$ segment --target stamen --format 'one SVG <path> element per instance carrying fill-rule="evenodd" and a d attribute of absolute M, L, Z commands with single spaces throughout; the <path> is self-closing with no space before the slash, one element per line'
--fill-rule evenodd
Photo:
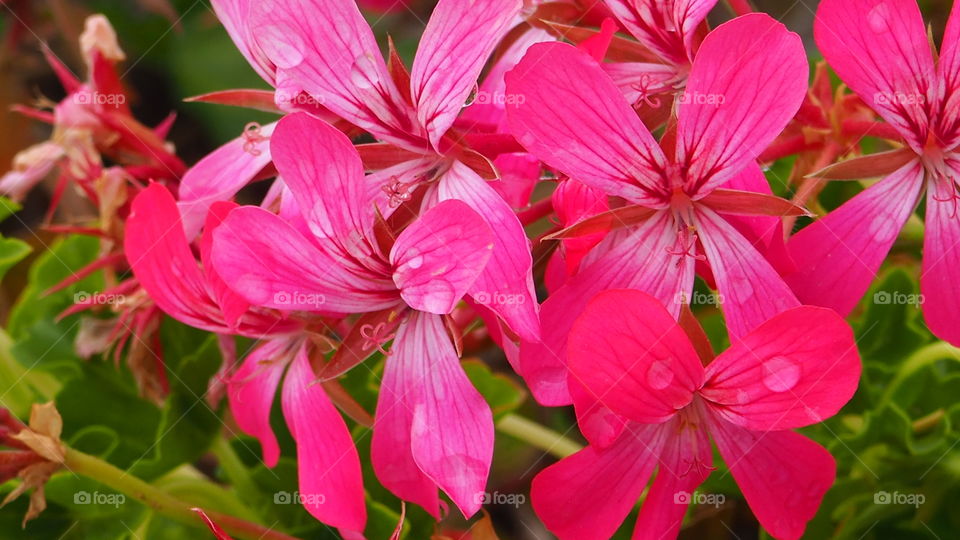
<path fill-rule="evenodd" d="M 368 324 L 363 324 L 360 328 L 361 335 L 365 340 L 362 346 L 362 351 L 367 351 L 374 347 L 385 356 L 388 356 L 393 352 L 385 350 L 383 346 L 386 342 L 392 340 L 395 334 L 385 334 L 386 322 L 381 322 L 376 325 Z"/>
<path fill-rule="evenodd" d="M 411 189 L 415 182 L 406 183 L 402 182 L 396 177 L 392 177 L 390 183 L 381 187 L 382 191 L 387 194 L 389 206 L 394 209 L 412 198 Z"/>
<path fill-rule="evenodd" d="M 260 133 L 261 125 L 256 122 L 249 122 L 244 128 L 243 134 L 244 140 L 243 150 L 248 153 L 254 156 L 258 156 L 262 154 L 261 150 L 256 147 L 262 142 L 267 140 L 268 138 Z"/>

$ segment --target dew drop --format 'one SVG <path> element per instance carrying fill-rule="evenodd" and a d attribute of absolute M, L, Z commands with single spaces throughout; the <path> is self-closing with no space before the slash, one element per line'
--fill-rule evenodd
<path fill-rule="evenodd" d="M 801 370 L 798 363 L 788 358 L 780 356 L 775 356 L 764 362 L 763 367 L 763 382 L 766 387 L 772 391 L 777 392 L 784 392 L 789 390 L 796 386 L 800 378 Z"/>
<path fill-rule="evenodd" d="M 867 17 L 869 26 L 872 31 L 876 33 L 885 33 L 890 31 L 888 20 L 890 16 L 890 10 L 888 5 L 884 2 L 877 5 L 871 10 Z"/>
<path fill-rule="evenodd" d="M 364 89 L 372 88 L 376 77 L 376 67 L 374 57 L 369 53 L 364 53 L 357 57 L 354 62 L 350 75 L 351 81 L 357 88 Z"/>
<path fill-rule="evenodd" d="M 673 371 L 668 360 L 658 360 L 651 365 L 647 372 L 647 382 L 650 387 L 656 390 L 661 390 L 670 385 L 674 378 Z"/>
<path fill-rule="evenodd" d="M 412 269 L 417 269 L 421 267 L 423 263 L 423 256 L 418 255 L 408 260 L 407 266 Z"/>
<path fill-rule="evenodd" d="M 475 83 L 471 91 L 462 107 L 465 108 L 470 106 L 476 101 L 479 91 L 479 86 Z"/>
<path fill-rule="evenodd" d="M 872 237 L 878 242 L 882 243 L 890 240 L 898 233 L 892 222 L 886 214 L 881 213 L 881 214 L 874 216 L 869 225 L 868 230 Z"/>

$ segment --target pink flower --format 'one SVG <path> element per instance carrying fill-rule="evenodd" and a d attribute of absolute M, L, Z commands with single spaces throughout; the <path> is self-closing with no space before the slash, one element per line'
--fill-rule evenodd
<path fill-rule="evenodd" d="M 181 215 L 171 194 L 160 184 L 152 184 L 134 200 L 127 223 L 125 251 L 136 278 L 155 303 L 170 316 L 188 325 L 224 335 L 236 334 L 264 340 L 249 355 L 228 381 L 229 404 L 240 429 L 260 440 L 266 466 L 276 466 L 279 456 L 279 447 L 269 422 L 270 412 L 278 385 L 284 380 L 281 401 L 285 418 L 297 445 L 299 486 L 305 508 L 322 522 L 351 531 L 363 531 L 366 513 L 359 458 L 346 424 L 321 386 L 314 384 L 315 377 L 309 362 L 303 322 L 281 318 L 274 312 L 254 307 L 228 288 L 213 268 L 211 258 L 212 238 L 222 219 L 235 204 L 220 203 L 212 207 L 199 244 L 203 270 L 198 266 L 185 235 Z"/>
<path fill-rule="evenodd" d="M 925 232 L 921 281 L 925 321 L 934 334 L 956 345 L 960 344 L 960 272 L 960 229 L 957 178 L 960 173 L 960 46 L 960 11 L 955 4 L 936 64 L 919 8 L 913 0 L 824 0 L 818 10 L 815 29 L 816 40 L 825 57 L 844 82 L 902 135 L 906 148 L 898 152 L 902 165 L 894 172 L 868 188 L 826 216 L 794 235 L 788 244 L 799 271 L 786 277 L 802 301 L 834 308 L 843 315 L 849 313 L 861 299 L 908 218 L 912 215 L 925 187 L 926 191 Z"/>
<path fill-rule="evenodd" d="M 777 538 L 798 539 L 835 478 L 835 463 L 828 451 L 812 441 L 789 430 L 819 422 L 835 414 L 854 395 L 861 370 L 851 328 L 831 310 L 806 306 L 787 310 L 757 327 L 704 368 L 689 338 L 656 298 L 634 290 L 611 290 L 594 297 L 573 327 L 568 348 L 571 381 L 578 381 L 606 407 L 629 420 L 624 432 L 607 446 L 592 445 L 542 471 L 532 482 L 532 503 L 537 514 L 561 540 L 609 539 L 642 494 L 655 468 L 659 470 L 642 506 L 633 538 L 663 539 L 677 536 L 691 495 L 712 471 L 711 437 L 762 526 Z"/>
<path fill-rule="evenodd" d="M 323 122 L 298 112 L 281 119 L 270 141 L 274 163 L 291 193 L 281 205 L 282 218 L 255 206 L 234 209 L 214 234 L 213 267 L 235 291 L 253 304 L 282 310 L 346 314 L 353 313 L 397 312 L 401 316 L 395 337 L 388 335 L 385 323 L 360 328 L 365 340 L 378 347 L 393 337 L 394 345 L 386 362 L 373 431 L 372 462 L 382 483 L 400 497 L 419 504 L 436 516 L 440 515 L 437 486 L 446 492 L 467 517 L 477 512 L 492 457 L 493 425 L 490 408 L 465 375 L 442 317 L 451 312 L 483 270 L 493 247 L 493 235 L 482 217 L 458 200 L 443 201 L 420 216 L 402 216 L 411 223 L 396 236 L 387 224 L 377 218 L 358 153 L 345 135 Z"/>
<path fill-rule="evenodd" d="M 371 154 L 393 156 L 375 169 L 371 191 L 377 194 L 382 213 L 387 216 L 422 186 L 426 191 L 427 208 L 450 199 L 463 201 L 481 215 L 495 235 L 493 256 L 468 293 L 475 298 L 508 298 L 503 302 L 492 302 L 488 305 L 519 335 L 534 340 L 540 333 L 532 276 L 532 260 L 527 237 L 511 207 L 476 170 L 496 176 L 487 159 L 466 146 L 466 134 L 452 127 L 476 87 L 478 76 L 497 44 L 510 28 L 519 21 L 520 0 L 440 0 L 427 25 L 410 73 L 394 57 L 388 70 L 372 32 L 353 0 L 291 0 L 253 3 L 246 0 L 219 1 L 218 13 L 249 60 L 286 95 L 308 94 L 329 111 L 385 142 L 366 147 Z"/>
<path fill-rule="evenodd" d="M 634 288 L 653 294 L 676 316 L 690 297 L 697 262 L 707 263 L 719 290 L 731 335 L 738 338 L 778 312 L 799 305 L 794 295 L 741 229 L 746 230 L 742 216 L 763 217 L 774 227 L 780 216 L 801 210 L 773 195 L 754 159 L 784 127 L 802 102 L 806 89 L 807 65 L 800 38 L 766 15 L 753 14 L 725 23 L 706 36 L 694 62 L 685 91 L 680 97 L 676 130 L 659 145 L 598 63 L 572 46 L 556 43 L 534 45 L 520 64 L 507 75 L 507 92 L 523 104 L 507 110 L 512 131 L 523 145 L 548 165 L 578 181 L 626 201 L 626 205 L 597 216 L 615 229 L 580 264 L 579 272 L 542 305 L 542 340 L 523 342 L 520 370 L 540 402 L 555 405 L 571 403 L 564 364 L 566 336 L 576 316 L 595 293 L 610 288 Z"/>

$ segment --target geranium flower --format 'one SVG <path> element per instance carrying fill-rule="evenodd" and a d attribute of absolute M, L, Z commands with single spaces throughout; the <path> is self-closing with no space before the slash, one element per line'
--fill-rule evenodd
<path fill-rule="evenodd" d="M 835 414 L 855 394 L 861 367 L 851 329 L 833 310 L 807 306 L 789 309 L 757 327 L 704 367 L 689 337 L 656 298 L 633 290 L 610 290 L 594 298 L 572 328 L 568 349 L 572 383 L 581 384 L 602 404 L 630 421 L 625 430 L 611 445 L 603 448 L 593 445 L 543 470 L 533 481 L 531 496 L 534 509 L 550 530 L 562 540 L 609 539 L 635 505 L 656 467 L 657 473 L 641 509 L 633 538 L 669 539 L 677 535 L 692 494 L 712 471 L 712 439 L 762 526 L 777 538 L 799 538 L 834 480 L 836 465 L 828 451 L 814 442 L 789 430 L 819 422 Z"/>
<path fill-rule="evenodd" d="M 592 295 L 607 288 L 635 288 L 655 295 L 676 317 L 692 293 L 695 262 L 708 262 L 722 298 L 724 313 L 732 336 L 739 337 L 778 312 L 798 305 L 797 299 L 759 251 L 737 228 L 735 216 L 780 216 L 804 211 L 772 195 L 754 159 L 794 115 L 805 95 L 807 66 L 800 38 L 766 15 L 752 14 L 724 23 L 708 35 L 698 52 L 678 108 L 676 128 L 659 145 L 601 67 L 585 53 L 567 44 L 551 43 L 534 45 L 520 64 L 507 75 L 507 90 L 523 104 L 507 110 L 512 132 L 529 151 L 550 166 L 572 178 L 625 201 L 625 205 L 597 216 L 615 230 L 582 261 L 579 272 L 542 304 L 543 333 L 540 342 L 524 341 L 521 354 L 521 372 L 541 403 L 556 405 L 571 403 L 564 364 L 566 336 L 575 318 Z"/>
<path fill-rule="evenodd" d="M 441 201 L 392 238 L 369 198 L 361 159 L 348 138 L 330 125 L 299 112 L 280 119 L 270 143 L 274 162 L 293 196 L 283 204 L 290 209 L 285 218 L 255 207 L 241 207 L 232 211 L 214 233 L 213 266 L 231 288 L 253 304 L 282 310 L 348 314 L 382 312 L 396 313 L 399 323 L 394 338 L 383 324 L 364 329 L 366 339 L 378 348 L 393 338 L 382 381 L 373 432 L 372 461 L 380 481 L 401 498 L 420 504 L 435 516 L 439 516 L 438 486 L 446 492 L 467 517 L 478 511 L 493 451 L 492 413 L 459 364 L 458 356 L 442 317 L 451 312 L 483 270 L 493 248 L 493 236 L 485 221 L 464 203 L 456 200 Z"/>
<path fill-rule="evenodd" d="M 918 5 L 913 0 L 824 0 L 818 9 L 815 27 L 816 40 L 825 57 L 843 81 L 900 134 L 905 147 L 884 156 L 895 171 L 792 237 L 788 246 L 799 270 L 786 278 L 803 301 L 833 308 L 845 315 L 857 305 L 926 188 L 926 203 L 923 263 L 920 282 L 926 323 L 935 335 L 954 344 L 960 344 L 960 273 L 960 230 L 957 179 L 960 174 L 960 46 L 960 11 L 955 4 L 936 64 Z M 876 160 L 878 156 L 866 156 L 863 160 Z"/>
<path fill-rule="evenodd" d="M 520 0 L 440 0 L 424 32 L 410 73 L 393 54 L 389 66 L 385 63 L 372 32 L 353 0 L 289 0 L 252 3 L 248 1 L 219 2 L 233 6 L 232 16 L 220 16 L 248 58 L 270 76 L 286 95 L 308 94 L 329 111 L 385 142 L 365 147 L 377 183 L 367 182 L 372 197 L 378 198 L 383 216 L 387 216 L 422 186 L 426 186 L 426 208 L 449 199 L 462 200 L 483 217 L 494 234 L 494 253 L 469 293 L 498 314 L 516 334 L 531 340 L 539 335 L 538 307 L 533 288 L 529 242 L 512 208 L 476 170 L 496 175 L 486 158 L 468 147 L 465 135 L 452 127 L 476 88 L 478 76 L 500 39 L 519 21 Z"/>

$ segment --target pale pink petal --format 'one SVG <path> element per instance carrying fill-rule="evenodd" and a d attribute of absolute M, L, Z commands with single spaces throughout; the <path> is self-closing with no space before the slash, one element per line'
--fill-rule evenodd
<path fill-rule="evenodd" d="M 540 332 L 537 301 L 534 289 L 530 243 L 522 226 L 512 209 L 492 187 L 472 170 L 460 162 L 455 162 L 440 181 L 437 192 L 440 200 L 456 199 L 464 202 L 485 220 L 493 234 L 493 252 L 483 271 L 468 291 L 475 301 L 487 305 L 501 317 L 515 333 L 526 339 L 537 339 Z"/>
<path fill-rule="evenodd" d="M 247 133 L 225 144 L 204 157 L 186 172 L 179 185 L 178 199 L 188 239 L 195 237 L 203 224 L 209 207 L 215 202 L 229 200 L 241 189 L 250 183 L 272 161 L 269 139 L 277 123 L 272 123 L 260 127 L 255 137 L 251 139 L 251 134 Z"/>
<path fill-rule="evenodd" d="M 948 179 L 939 179 L 929 183 L 926 208 L 923 260 L 921 279 L 921 291 L 923 295 L 923 311 L 926 324 L 936 336 L 955 345 L 960 345 L 960 307 L 957 302 L 960 297 L 960 221 L 958 213 L 957 186 L 946 183 L 956 181 L 955 177 Z M 960 170 L 956 165 L 951 171 Z"/>
<path fill-rule="evenodd" d="M 417 109 L 418 120 L 425 129 L 434 148 L 440 149 L 440 140 L 460 113 L 470 93 L 474 91 L 481 71 L 494 49 L 511 26 L 522 5 L 521 0 L 439 0 L 423 33 L 410 75 L 411 97 Z"/>
<path fill-rule="evenodd" d="M 938 74 L 943 94 L 943 100 L 941 106 L 942 113 L 935 128 L 938 140 L 942 148 L 955 148 L 960 142 L 960 3 L 954 3 L 945 31 L 938 64 Z"/>
<path fill-rule="evenodd" d="M 688 295 L 693 286 L 693 258 L 679 257 L 669 252 L 675 247 L 676 233 L 670 212 L 659 212 L 642 224 L 619 235 L 610 235 L 594 249 L 603 253 L 595 258 L 585 260 L 579 273 L 569 279 L 567 283 L 548 298 L 541 307 L 542 339 L 535 341 L 523 341 L 521 348 L 521 373 L 537 400 L 546 405 L 566 405 L 572 401 L 567 387 L 567 337 L 571 327 L 590 299 L 603 290 L 615 288 L 640 290 L 656 297 L 675 317 L 679 314 L 683 295 Z"/>
<path fill-rule="evenodd" d="M 480 86 L 476 97 L 472 104 L 465 108 L 456 123 L 466 129 L 480 127 L 485 130 L 496 131 L 505 131 L 506 107 L 515 105 L 515 100 L 507 100 L 505 80 L 505 74 L 516 66 L 525 54 L 530 46 L 537 43 L 555 41 L 555 37 L 544 29 L 529 27 L 524 33 L 517 37 L 502 51 L 497 51 L 497 57 Z"/>
<path fill-rule="evenodd" d="M 300 310 L 339 313 L 349 313 L 375 311 L 396 306 L 400 300 L 395 286 L 389 279 L 368 271 L 348 259 L 334 256 L 332 249 L 323 249 L 277 216 L 257 207 L 241 207 L 233 210 L 215 232 L 212 259 L 215 269 L 228 285 L 252 304 L 284 310 Z"/>
<path fill-rule="evenodd" d="M 493 452 L 493 419 L 488 405 L 466 377 L 441 318 L 434 315 L 414 312 L 398 331 L 392 355 L 387 360 L 383 384 L 390 392 L 381 392 L 374 432 L 372 458 L 379 479 L 399 497 L 416 502 L 436 516 L 436 496 L 426 478 L 446 492 L 465 516 L 469 517 L 479 510 Z"/>
<path fill-rule="evenodd" d="M 749 505 L 763 527 L 774 537 L 786 540 L 795 540 L 802 536 L 807 523 L 816 513 L 823 497 L 833 484 L 836 473 L 836 463 L 828 451 L 818 444 L 799 434 L 788 431 L 754 432 L 729 424 L 719 419 L 711 419 L 710 429 L 716 444 Z"/>
<path fill-rule="evenodd" d="M 230 410 L 239 428 L 244 432 L 259 439 L 262 449 L 264 463 L 269 467 L 274 467 L 277 463 L 280 452 L 276 437 L 270 425 L 270 414 L 277 386 L 284 372 L 285 362 L 289 357 L 286 350 L 289 344 L 285 339 L 269 340 L 253 350 L 227 382 L 227 393 Z"/>
<path fill-rule="evenodd" d="M 218 18 L 224 26 L 237 48 L 257 73 L 266 81 L 275 86 L 275 69 L 271 61 L 266 58 L 253 36 L 250 26 L 250 17 L 254 0 L 211 0 L 211 5 Z"/>
<path fill-rule="evenodd" d="M 611 446 L 602 450 L 589 446 L 540 472 L 532 481 L 531 500 L 534 510 L 549 530 L 561 540 L 606 540 L 611 538 L 639 499 L 657 462 L 658 454 L 669 434 L 663 427 L 634 424 Z"/>
<path fill-rule="evenodd" d="M 359 457 L 345 422 L 326 394 L 322 386 L 316 383 L 305 348 L 301 347 L 290 365 L 283 386 L 281 403 L 285 419 L 297 446 L 299 493 L 305 507 L 314 517 L 326 524 L 354 531 L 363 531 L 366 521 L 365 499 Z"/>
<path fill-rule="evenodd" d="M 304 113 L 288 114 L 279 122 L 270 143 L 274 162 L 314 234 L 321 237 L 326 237 L 344 247 L 347 252 L 362 256 L 373 252 L 373 248 L 365 243 L 373 227 L 374 208 L 369 196 L 361 160 L 351 141 L 343 133 L 324 122 Z"/>
<path fill-rule="evenodd" d="M 768 320 L 717 357 L 707 368 L 707 381 L 700 393 L 710 408 L 729 422 L 749 429 L 762 430 L 780 430 L 806 426 L 833 416 L 853 395 L 857 388 L 861 368 L 853 333 L 848 324 L 832 310 L 810 306 L 802 306 L 784 312 Z"/>
<path fill-rule="evenodd" d="M 703 384 L 704 370 L 685 332 L 657 299 L 643 292 L 621 289 L 602 292 L 591 300 L 573 325 L 568 338 L 567 355 L 571 377 L 587 389 L 591 397 L 616 413 L 631 420 L 646 423 L 663 422 L 691 403 L 695 392 Z"/>
<path fill-rule="evenodd" d="M 730 336 L 736 338 L 743 336 L 771 317 L 785 310 L 800 305 L 794 294 L 765 258 L 725 219 L 710 209 L 699 205 L 694 212 L 700 239 L 703 246 L 719 291 L 720 301 Z"/>
<path fill-rule="evenodd" d="M 418 310 L 438 314 L 449 314 L 474 283 L 487 264 L 494 247 L 493 233 L 484 220 L 465 203 L 455 200 L 447 200 L 433 207 L 402 232 L 396 240 L 389 255 L 393 268 L 393 280 L 407 304 Z"/>
<path fill-rule="evenodd" d="M 786 245 L 796 264 L 797 271 L 784 277 L 802 302 L 832 308 L 844 316 L 851 312 L 868 288 L 901 229 L 915 208 L 923 184 L 924 170 L 918 161 L 913 161 L 879 182 L 871 186 L 839 207 L 792 236 Z"/>
<path fill-rule="evenodd" d="M 632 35 L 662 58 L 672 64 L 683 65 L 689 63 L 693 56 L 694 38 L 697 28 L 718 0 L 607 0 L 606 3 L 620 21 Z"/>
<path fill-rule="evenodd" d="M 657 105 L 665 98 L 655 97 L 659 94 L 671 91 L 678 78 L 677 68 L 670 65 L 639 62 L 617 62 L 602 64 L 603 69 L 615 83 L 629 103 L 642 103 L 646 100 L 650 105 Z"/>
<path fill-rule="evenodd" d="M 638 203 L 660 204 L 667 188 L 661 185 L 660 171 L 665 167 L 666 159 L 658 144 L 599 64 L 583 51 L 565 43 L 541 43 L 531 47 L 525 57 L 507 76 L 507 97 L 513 97 L 516 105 L 507 108 L 508 121 L 512 132 L 524 147 L 547 164 L 580 181 L 614 195 L 621 196 Z"/>
<path fill-rule="evenodd" d="M 413 108 L 407 104 L 389 74 L 374 35 L 353 0 L 289 0 L 258 2 L 251 15 L 251 27 L 265 55 L 276 66 L 277 85 L 290 95 L 301 89 L 315 98 L 321 105 L 350 122 L 368 131 L 378 138 L 416 149 L 424 149 L 424 142 L 415 123 Z"/>
<path fill-rule="evenodd" d="M 667 439 L 662 449 L 657 473 L 644 501 L 631 540 L 662 540 L 668 538 L 675 538 L 678 534 L 689 504 L 696 490 L 710 474 L 713 469 L 712 463 L 713 451 L 706 429 L 692 429 L 682 424 L 688 420 L 679 416 L 671 420 L 664 428 L 675 431 L 676 435 Z"/>
<path fill-rule="evenodd" d="M 766 14 L 757 13 L 739 17 L 719 26 L 708 34 L 697 54 L 684 93 L 678 96 L 677 163 L 688 166 L 686 184 L 687 191 L 702 196 L 730 179 L 758 156 L 782 130 L 797 111 L 807 92 L 808 64 L 800 37 Z"/>
<path fill-rule="evenodd" d="M 231 202 L 218 202 L 211 206 L 206 219 L 203 232 L 199 242 L 201 261 L 209 289 L 223 313 L 226 323 L 232 327 L 236 325 L 242 315 L 246 313 L 250 306 L 248 302 L 230 288 L 219 275 L 214 267 L 211 259 L 214 230 L 219 226 L 236 204 Z"/>
<path fill-rule="evenodd" d="M 899 132 L 916 151 L 921 151 L 926 142 L 929 119 L 926 110 L 934 97 L 935 73 L 931 48 L 921 13 L 915 0 L 824 0 L 819 4 L 814 27 L 817 45 L 830 65 L 845 83 Z"/>

